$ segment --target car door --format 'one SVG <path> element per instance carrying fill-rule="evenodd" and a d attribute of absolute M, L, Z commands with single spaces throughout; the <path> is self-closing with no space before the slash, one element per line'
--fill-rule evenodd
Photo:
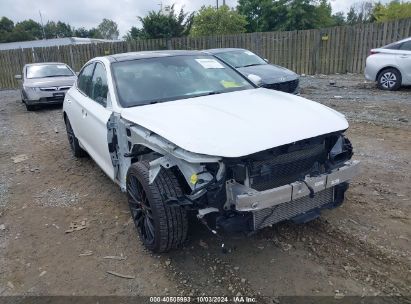
<path fill-rule="evenodd" d="M 82 147 L 88 152 L 89 152 L 87 148 L 84 144 L 84 131 L 85 127 L 83 118 L 84 110 L 88 96 L 90 93 L 92 76 L 94 70 L 95 64 L 93 61 L 92 63 L 85 65 L 80 72 L 76 83 L 74 88 L 68 91 L 65 100 L 64 109 L 67 114 L 69 119 L 75 135 L 78 139 Z"/>
<path fill-rule="evenodd" d="M 397 62 L 401 72 L 402 76 L 402 83 L 405 84 L 411 84 L 411 40 L 402 43 L 397 52 L 398 52 L 397 56 Z"/>
<path fill-rule="evenodd" d="M 110 178 L 114 179 L 114 170 L 108 149 L 107 134 L 107 123 L 112 113 L 111 109 L 107 108 L 107 98 L 108 94 L 107 75 L 104 65 L 100 62 L 94 62 L 92 68 L 92 74 L 90 75 L 88 66 L 83 69 L 84 73 L 79 75 L 79 88 L 73 95 L 73 102 L 77 108 L 75 117 L 81 121 L 75 123 L 80 127 L 77 134 L 75 128 L 74 131 L 81 144 L 89 154 L 102 169 Z"/>

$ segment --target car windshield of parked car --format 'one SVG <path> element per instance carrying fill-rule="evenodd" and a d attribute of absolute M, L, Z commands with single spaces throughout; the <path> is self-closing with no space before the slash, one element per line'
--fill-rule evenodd
<path fill-rule="evenodd" d="M 233 69 L 217 59 L 211 56 L 203 55 L 205 56 L 182 55 L 184 56 L 172 56 L 142 59 L 118 62 L 112 64 L 113 76 L 117 91 L 120 103 L 124 107 L 129 107 L 194 97 L 217 94 L 228 92 L 255 88 L 250 83 Z"/>
<path fill-rule="evenodd" d="M 247 50 L 237 50 L 235 51 L 230 51 L 216 54 L 217 57 L 233 66 L 233 67 L 238 68 L 250 66 L 263 65 L 268 64 L 263 59 L 251 52 Z"/>
<path fill-rule="evenodd" d="M 65 65 L 63 64 L 54 64 L 50 65 L 38 65 L 28 66 L 27 68 L 26 77 L 29 79 L 36 78 L 55 77 L 74 76 L 73 72 Z"/>

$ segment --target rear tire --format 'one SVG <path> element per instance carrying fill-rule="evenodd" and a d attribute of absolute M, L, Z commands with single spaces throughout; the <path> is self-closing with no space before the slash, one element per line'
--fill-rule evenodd
<path fill-rule="evenodd" d="M 175 176 L 171 170 L 167 170 L 162 168 L 153 183 L 149 185 L 149 163 L 145 161 L 141 161 L 131 165 L 127 174 L 127 195 L 131 214 L 141 240 L 146 248 L 157 253 L 166 252 L 171 249 L 179 247 L 183 244 L 187 237 L 188 223 L 186 210 L 180 206 L 166 204 L 167 198 L 182 196 L 182 191 Z"/>
<path fill-rule="evenodd" d="M 74 132 L 71 126 L 69 119 L 66 116 L 65 122 L 66 126 L 66 130 L 68 138 L 69 143 L 73 154 L 76 158 L 80 158 L 85 156 L 86 154 L 86 152 L 80 147 L 79 142 L 77 138 L 74 134 Z"/>
<path fill-rule="evenodd" d="M 392 91 L 397 90 L 401 87 L 402 78 L 401 74 L 397 69 L 393 68 L 389 68 L 382 70 L 379 74 L 377 80 L 377 85 L 379 89 Z"/>

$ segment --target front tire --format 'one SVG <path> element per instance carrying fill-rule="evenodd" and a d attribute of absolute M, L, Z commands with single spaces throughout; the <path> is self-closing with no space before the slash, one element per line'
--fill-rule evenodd
<path fill-rule="evenodd" d="M 30 105 L 26 103 L 25 102 L 26 110 L 29 111 L 34 111 L 36 109 L 35 105 Z"/>
<path fill-rule="evenodd" d="M 400 88 L 402 80 L 401 74 L 397 69 L 393 68 L 387 68 L 389 69 L 385 69 L 379 73 L 377 81 L 377 85 L 379 89 L 392 91 L 397 90 Z"/>
<path fill-rule="evenodd" d="M 149 163 L 145 161 L 141 161 L 131 165 L 128 171 L 126 184 L 128 200 L 131 214 L 141 240 L 147 249 L 157 253 L 166 252 L 174 248 L 181 247 L 187 237 L 188 223 L 186 210 L 180 206 L 174 205 L 168 205 L 166 201 L 169 198 L 174 198 L 182 196 L 182 191 L 174 174 L 169 170 L 161 169 L 153 183 L 149 185 Z"/>

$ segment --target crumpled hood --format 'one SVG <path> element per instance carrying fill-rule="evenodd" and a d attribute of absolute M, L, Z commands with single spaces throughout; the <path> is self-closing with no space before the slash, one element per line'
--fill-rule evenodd
<path fill-rule="evenodd" d="M 76 76 L 70 76 L 66 77 L 51 77 L 39 78 L 25 79 L 24 82 L 24 86 L 31 87 L 53 87 L 58 86 L 56 87 L 63 86 L 72 86 L 76 80 Z"/>
<path fill-rule="evenodd" d="M 338 112 L 320 104 L 301 97 L 277 91 L 259 88 L 215 95 L 199 97 L 123 109 L 120 115 L 125 119 L 154 132 L 185 150 L 202 154 L 226 157 L 241 157 L 271 148 L 333 132 L 344 130 L 348 128 L 348 123 L 344 116 Z"/>
<path fill-rule="evenodd" d="M 264 84 L 269 84 L 288 81 L 296 79 L 299 77 L 297 74 L 292 71 L 282 67 L 276 65 L 266 64 L 261 65 L 253 66 L 237 68 L 237 70 L 245 76 L 248 77 L 248 75 L 253 74 L 259 76 Z"/>

